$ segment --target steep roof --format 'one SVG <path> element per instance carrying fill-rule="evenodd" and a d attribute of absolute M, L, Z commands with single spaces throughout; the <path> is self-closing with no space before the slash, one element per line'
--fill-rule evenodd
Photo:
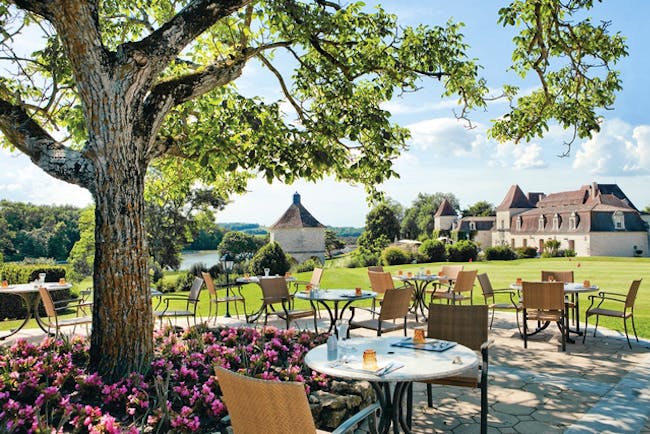
<path fill-rule="evenodd" d="M 456 216 L 457 214 L 456 212 L 448 200 L 445 198 L 443 200 L 435 214 L 435 217 L 446 216 Z"/>
<path fill-rule="evenodd" d="M 497 207 L 497 211 L 505 211 L 511 209 L 534 208 L 534 206 L 529 200 L 517 184 L 512 185 L 501 204 Z"/>
<path fill-rule="evenodd" d="M 284 229 L 307 228 L 325 228 L 325 226 L 318 221 L 300 202 L 300 195 L 296 192 L 293 197 L 293 202 L 289 208 L 285 212 L 274 224 L 269 227 L 269 229 Z"/>

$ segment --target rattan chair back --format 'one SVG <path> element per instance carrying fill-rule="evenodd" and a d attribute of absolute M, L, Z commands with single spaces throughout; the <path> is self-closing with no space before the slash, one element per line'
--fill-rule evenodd
<path fill-rule="evenodd" d="M 216 289 L 211 275 L 207 272 L 201 272 L 204 281 L 209 293 L 211 299 L 213 299 L 217 297 Z"/>
<path fill-rule="evenodd" d="M 481 287 L 483 295 L 487 302 L 488 298 L 494 299 L 494 290 L 492 286 L 491 282 L 487 274 L 488 273 L 482 273 L 477 275 L 477 278 Z"/>
<path fill-rule="evenodd" d="M 262 290 L 264 302 L 268 304 L 272 303 L 276 303 L 289 300 L 290 297 L 286 280 L 283 276 L 276 276 L 274 277 L 261 277 L 259 280 L 259 284 Z"/>
<path fill-rule="evenodd" d="M 487 341 L 488 333 L 488 307 L 485 305 L 465 305 L 441 304 L 431 303 L 429 308 L 428 321 L 428 337 L 453 341 L 457 342 L 475 351 L 480 351 L 481 345 Z"/>
<path fill-rule="evenodd" d="M 564 282 L 522 282 L 522 308 L 529 310 L 552 311 L 564 311 L 565 305 Z"/>
<path fill-rule="evenodd" d="M 440 280 L 441 283 L 448 283 L 451 281 L 455 281 L 458 275 L 458 273 L 464 269 L 464 265 L 443 265 L 440 270 L 443 277 L 445 278 Z"/>
<path fill-rule="evenodd" d="M 316 433 L 316 429 L 312 416 L 303 383 L 293 382 L 263 380 L 244 376 L 219 367 L 215 367 L 216 374 L 228 411 L 234 433 L 239 434 L 260 434 Z"/>
<path fill-rule="evenodd" d="M 628 309 L 633 309 L 639 288 L 642 280 L 640 279 L 638 280 L 634 280 L 630 286 L 630 287 L 626 296 L 625 303 L 625 308 Z"/>
<path fill-rule="evenodd" d="M 554 281 L 568 283 L 574 283 L 574 271 L 549 271 L 541 270 L 541 280 L 545 282 L 553 280 Z"/>
<path fill-rule="evenodd" d="M 379 322 L 397 319 L 403 319 L 407 316 L 409 309 L 413 291 L 412 286 L 405 286 L 407 287 L 397 289 L 393 288 L 389 289 L 385 292 L 379 315 Z"/>
<path fill-rule="evenodd" d="M 45 309 L 46 314 L 49 318 L 57 320 L 57 313 L 55 308 L 54 303 L 49 292 L 46 288 L 41 286 L 39 289 L 40 296 Z"/>
<path fill-rule="evenodd" d="M 323 272 L 323 268 L 314 268 L 309 282 L 312 286 L 316 285 L 320 285 L 320 282 L 322 278 Z"/>
<path fill-rule="evenodd" d="M 389 289 L 394 289 L 394 283 L 392 278 L 390 272 L 383 272 L 368 271 L 368 277 L 369 275 L 371 289 L 379 294 L 383 294 Z"/>
<path fill-rule="evenodd" d="M 456 280 L 452 290 L 457 293 L 472 292 L 477 273 L 477 270 L 468 270 L 466 271 L 459 271 L 456 277 Z"/>

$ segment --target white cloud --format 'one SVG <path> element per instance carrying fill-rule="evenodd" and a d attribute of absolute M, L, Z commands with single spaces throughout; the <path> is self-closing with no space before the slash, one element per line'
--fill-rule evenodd
<path fill-rule="evenodd" d="M 482 142 L 478 129 L 467 129 L 463 121 L 448 117 L 446 118 L 436 118 L 407 125 L 412 135 L 410 143 L 412 149 L 416 150 L 429 151 L 436 156 L 467 156 L 477 149 Z"/>
<path fill-rule="evenodd" d="M 547 166 L 542 157 L 542 147 L 536 143 L 526 144 L 527 145 L 520 144 L 514 147 L 513 151 L 513 155 L 515 159 L 512 166 L 516 169 L 534 169 L 545 168 Z"/>
<path fill-rule="evenodd" d="M 650 173 L 650 126 L 646 125 L 633 126 L 619 119 L 613 119 L 603 123 L 601 131 L 588 140 L 581 144 L 573 163 L 573 168 L 584 170 L 596 175 L 611 176 L 630 176 Z"/>

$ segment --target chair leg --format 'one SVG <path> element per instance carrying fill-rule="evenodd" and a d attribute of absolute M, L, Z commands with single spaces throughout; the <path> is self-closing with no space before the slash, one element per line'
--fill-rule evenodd
<path fill-rule="evenodd" d="M 432 384 L 427 383 L 426 385 L 427 393 L 427 403 L 429 408 L 432 408 L 433 406 L 432 388 Z"/>
<path fill-rule="evenodd" d="M 587 311 L 585 314 L 585 326 L 583 332 L 583 346 L 585 342 L 588 329 L 588 321 L 589 315 Z"/>
<path fill-rule="evenodd" d="M 492 308 L 491 317 L 491 319 L 489 327 L 490 331 L 492 328 L 495 314 L 495 310 L 496 309 Z"/>
<path fill-rule="evenodd" d="M 487 381 L 482 381 L 480 386 L 481 390 L 481 409 L 480 418 L 481 416 L 480 425 L 480 434 L 487 434 L 488 410 L 488 400 Z"/>
<path fill-rule="evenodd" d="M 636 341 L 639 342 L 635 326 L 634 318 L 633 314 L 630 318 L 631 318 L 632 324 L 633 329 Z"/>
<path fill-rule="evenodd" d="M 593 335 L 595 338 L 597 330 L 599 322 L 599 315 L 596 315 L 596 318 L 594 331 Z"/>
<path fill-rule="evenodd" d="M 524 344 L 524 348 L 527 348 L 527 318 L 526 311 L 524 308 L 523 313 L 523 329 L 524 333 L 523 334 Z"/>
<path fill-rule="evenodd" d="M 626 318 L 623 318 L 624 324 L 624 329 L 628 345 L 631 350 L 632 348 L 629 338 L 627 327 L 627 323 Z"/>

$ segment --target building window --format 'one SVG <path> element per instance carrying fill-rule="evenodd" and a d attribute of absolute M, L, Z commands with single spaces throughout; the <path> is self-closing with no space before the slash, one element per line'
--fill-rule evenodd
<path fill-rule="evenodd" d="M 544 215 L 540 215 L 538 222 L 538 230 L 543 232 L 545 224 L 545 220 Z"/>
<path fill-rule="evenodd" d="M 476 223 L 474 221 L 470 221 L 469 224 L 469 230 L 474 231 L 476 230 Z"/>
<path fill-rule="evenodd" d="M 522 226 L 522 217 L 520 216 L 518 216 L 516 222 L 516 230 L 519 231 L 521 230 Z"/>
<path fill-rule="evenodd" d="M 570 215 L 569 220 L 569 230 L 575 230 L 577 229 L 578 217 L 577 213 L 575 211 Z"/>
<path fill-rule="evenodd" d="M 525 237 L 522 241 L 522 245 L 524 248 L 527 247 L 527 240 Z"/>
<path fill-rule="evenodd" d="M 559 214 L 555 213 L 553 217 L 553 230 L 555 231 L 559 231 L 561 220 Z"/>
<path fill-rule="evenodd" d="M 619 211 L 615 211 L 613 214 L 613 218 L 614 228 L 617 230 L 623 230 L 625 229 L 624 220 L 624 216 L 623 212 Z"/>

